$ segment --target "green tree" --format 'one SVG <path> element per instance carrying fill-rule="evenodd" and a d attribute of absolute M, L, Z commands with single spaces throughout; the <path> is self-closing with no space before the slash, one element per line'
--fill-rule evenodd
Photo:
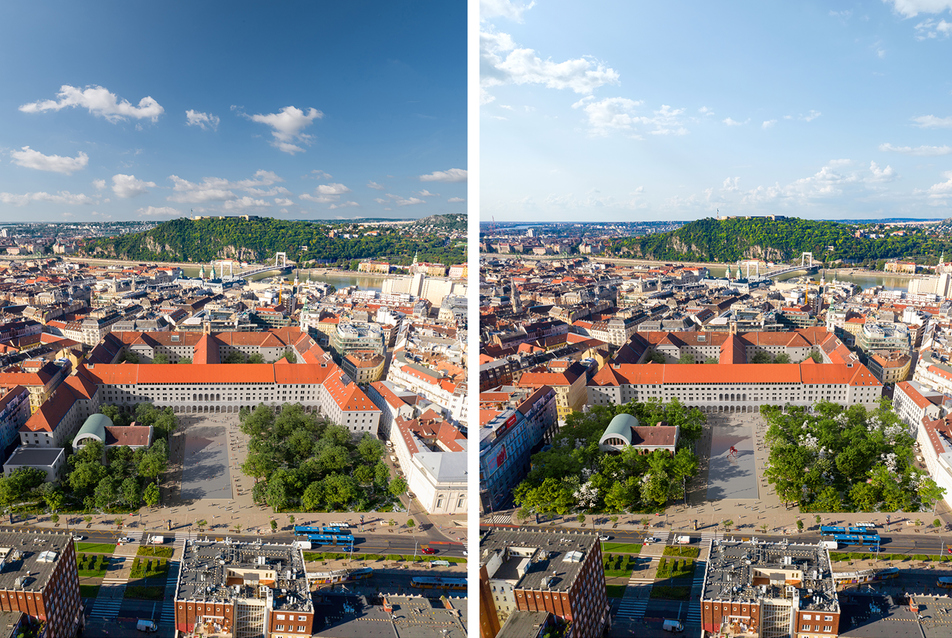
<path fill-rule="evenodd" d="M 265 363 L 263 356 L 259 353 L 253 353 L 248 356 L 247 363 L 252 364 L 260 364 Z"/>
<path fill-rule="evenodd" d="M 270 527 L 273 534 L 277 531 L 278 525 L 277 521 L 271 518 L 270 523 Z"/>
<path fill-rule="evenodd" d="M 679 357 L 678 362 L 680 364 L 694 364 L 695 360 L 694 355 L 690 353 L 685 353 Z"/>
<path fill-rule="evenodd" d="M 797 525 L 798 532 L 802 533 L 804 528 L 804 524 L 802 520 L 803 519 L 797 518 L 796 523 L 796 527 Z"/>
<path fill-rule="evenodd" d="M 245 355 L 241 352 L 237 350 L 232 350 L 222 359 L 222 363 L 228 364 L 232 364 L 245 363 L 246 359 Z"/>
<path fill-rule="evenodd" d="M 390 493 L 394 496 L 399 496 L 407 492 L 408 486 L 405 480 L 401 477 L 397 477 L 391 481 L 389 487 Z"/>
<path fill-rule="evenodd" d="M 156 507 L 160 501 L 160 491 L 159 486 L 155 483 L 150 483 L 143 492 L 143 499 L 148 507 Z"/>
<path fill-rule="evenodd" d="M 751 359 L 751 363 L 758 364 L 764 364 L 773 362 L 773 359 L 769 353 L 763 350 L 758 350 Z"/>
<path fill-rule="evenodd" d="M 122 499 L 129 507 L 138 508 L 142 501 L 142 492 L 140 488 L 138 480 L 134 477 L 131 476 L 122 481 L 121 488 Z"/>
<path fill-rule="evenodd" d="M 168 364 L 169 360 L 168 356 L 163 352 L 158 352 L 153 358 L 152 363 L 157 364 Z"/>

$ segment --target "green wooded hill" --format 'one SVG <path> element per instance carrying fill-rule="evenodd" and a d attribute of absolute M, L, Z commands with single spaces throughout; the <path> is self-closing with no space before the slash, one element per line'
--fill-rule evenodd
<path fill-rule="evenodd" d="M 219 217 L 195 220 L 182 218 L 169 221 L 145 232 L 87 241 L 83 253 L 95 257 L 111 257 L 140 261 L 162 261 L 207 262 L 213 259 L 234 258 L 252 262 L 266 260 L 278 252 L 286 252 L 288 258 L 301 264 L 319 260 L 340 262 L 370 258 L 389 260 L 393 263 L 410 264 L 416 254 L 420 260 L 449 264 L 462 263 L 465 258 L 465 247 L 447 245 L 445 238 L 434 235 L 414 237 L 404 229 L 384 226 L 360 229 L 352 224 L 341 225 L 262 218 Z"/>
<path fill-rule="evenodd" d="M 444 214 L 442 215 L 434 215 L 414 221 L 410 226 L 419 228 L 430 227 L 446 231 L 467 231 L 467 214 Z"/>
<path fill-rule="evenodd" d="M 898 258 L 918 258 L 927 263 L 935 263 L 942 251 L 952 256 L 952 242 L 948 236 L 938 236 L 930 231 L 908 227 L 895 234 L 899 229 L 880 230 L 867 225 L 852 225 L 826 221 L 818 221 L 790 218 L 773 220 L 762 217 L 717 220 L 710 218 L 694 221 L 672 232 L 625 238 L 615 241 L 610 249 L 616 255 L 669 261 L 732 262 L 742 259 L 760 258 L 775 261 L 796 259 L 804 252 L 812 252 L 815 260 L 834 261 L 838 260 L 871 261 Z M 859 230 L 888 235 L 880 238 L 855 237 L 854 233 Z"/>

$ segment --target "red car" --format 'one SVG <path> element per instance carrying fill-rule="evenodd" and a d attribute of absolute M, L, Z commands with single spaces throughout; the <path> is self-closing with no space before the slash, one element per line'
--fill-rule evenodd
<path fill-rule="evenodd" d="M 421 550 L 423 554 L 433 554 L 437 553 L 437 550 L 431 547 L 425 547 Z"/>

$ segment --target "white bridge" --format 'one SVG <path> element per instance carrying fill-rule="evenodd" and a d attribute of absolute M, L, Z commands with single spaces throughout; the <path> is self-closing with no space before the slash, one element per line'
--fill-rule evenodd
<path fill-rule="evenodd" d="M 772 278 L 799 271 L 805 271 L 809 272 L 814 270 L 818 267 L 813 261 L 813 257 L 812 253 L 806 252 L 801 255 L 800 264 L 793 264 L 792 266 L 788 266 L 769 272 L 764 275 L 765 278 Z"/>
<path fill-rule="evenodd" d="M 264 266 L 241 272 L 237 276 L 240 278 L 244 278 L 270 271 L 278 270 L 282 271 L 287 270 L 292 267 L 288 265 L 287 258 L 285 252 L 280 252 L 275 255 L 274 261 L 275 261 L 274 265 L 267 264 Z"/>

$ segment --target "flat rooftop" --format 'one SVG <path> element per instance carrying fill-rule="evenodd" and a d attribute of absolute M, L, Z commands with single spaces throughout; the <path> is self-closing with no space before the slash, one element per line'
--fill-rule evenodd
<path fill-rule="evenodd" d="M 536 590 L 569 591 L 587 556 L 599 541 L 594 533 L 575 533 L 492 529 L 484 535 L 480 543 L 480 565 L 486 565 L 490 579 L 514 582 L 515 588 Z"/>
<path fill-rule="evenodd" d="M 466 638 L 467 601 L 465 597 L 441 599 L 418 596 L 388 596 L 387 601 L 394 606 L 392 615 L 384 610 L 381 599 L 369 600 L 365 596 L 329 594 L 318 597 L 316 604 L 314 632 L 320 636 L 332 638 L 403 638 Z"/>
<path fill-rule="evenodd" d="M 798 608 L 803 610 L 838 611 L 839 603 L 833 580 L 828 551 L 819 545 L 756 542 L 714 541 L 705 576 L 702 599 L 735 602 L 754 602 L 764 599 L 799 599 Z"/>
<path fill-rule="evenodd" d="M 200 541 L 187 541 L 183 555 L 175 599 L 214 602 L 233 603 L 239 600 L 257 600 L 263 603 L 270 599 L 274 610 L 314 611 L 305 573 L 302 552 L 291 545 L 279 544 Z M 262 591 L 261 586 L 267 587 L 267 592 Z"/>
<path fill-rule="evenodd" d="M 0 590 L 19 590 L 37 592 L 42 590 L 68 545 L 73 542 L 68 534 L 37 534 L 2 532 L 0 536 Z"/>
<path fill-rule="evenodd" d="M 945 597 L 914 596 L 910 597 L 918 604 L 918 613 L 922 618 L 917 621 L 917 614 L 911 611 L 909 605 L 909 598 L 901 598 L 877 594 L 852 593 L 843 595 L 842 612 L 839 627 L 839 636 L 843 638 L 947 638 L 950 634 L 950 617 L 952 617 L 952 599 Z"/>

